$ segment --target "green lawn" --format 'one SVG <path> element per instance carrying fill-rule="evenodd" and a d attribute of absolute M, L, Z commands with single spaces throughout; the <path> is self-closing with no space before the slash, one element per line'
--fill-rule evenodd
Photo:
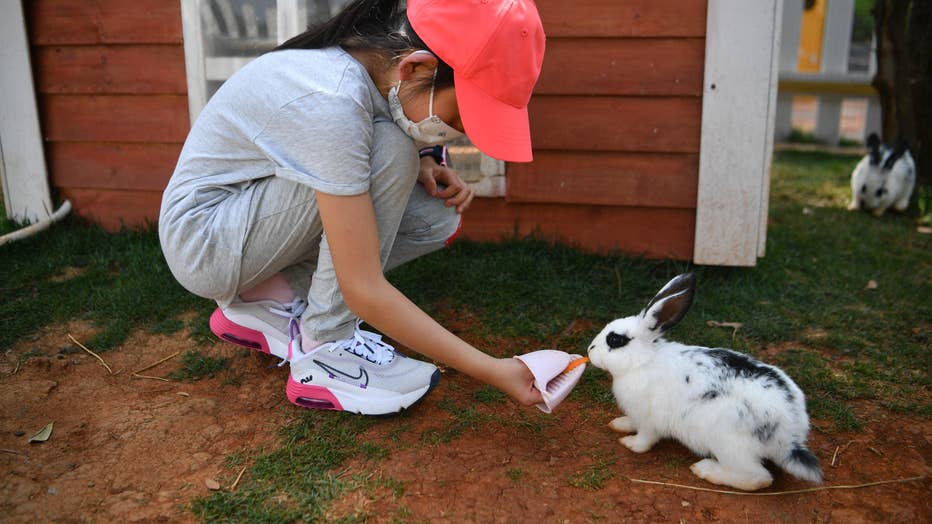
<path fill-rule="evenodd" d="M 846 211 L 848 176 L 858 158 L 807 152 L 777 153 L 772 176 L 770 220 L 766 255 L 755 268 L 698 267 L 685 262 L 650 261 L 621 256 L 600 256 L 550 244 L 543 239 L 512 239 L 499 244 L 457 243 L 449 249 L 401 267 L 388 276 L 405 293 L 444 323 L 454 312 L 472 316 L 466 333 L 501 357 L 545 347 L 583 352 L 593 334 L 611 319 L 636 313 L 662 284 L 677 273 L 692 269 L 698 275 L 698 293 L 692 310 L 668 338 L 687 343 L 730 347 L 753 354 L 779 346 L 776 360 L 806 391 L 812 417 L 830 422 L 820 431 L 857 431 L 864 425 L 852 408 L 854 401 L 868 400 L 892 410 L 930 417 L 929 389 L 932 277 L 932 236 L 916 231 L 920 213 L 928 213 L 928 192 L 922 192 L 918 211 L 881 218 Z M 178 314 L 195 311 L 189 323 L 197 346 L 208 348 L 207 316 L 215 305 L 186 293 L 170 276 L 153 231 L 109 235 L 69 219 L 37 237 L 0 248 L 0 349 L 6 351 L 18 340 L 42 329 L 44 325 L 79 318 L 95 323 L 101 331 L 88 344 L 101 351 L 119 345 L 135 329 L 173 333 L 185 326 Z M 195 513 L 206 520 L 313 520 L 343 489 L 392 482 L 331 473 L 345 460 L 361 453 L 375 461 L 386 453 L 380 446 L 356 441 L 359 432 L 381 420 L 341 415 L 315 418 L 302 412 L 297 421 L 281 430 L 282 447 L 258 458 L 237 493 L 216 493 L 193 504 Z M 451 426 L 421 437 L 436 444 L 455 439 L 466 428 L 486 424 L 525 424 L 529 431 L 548 431 L 537 419 L 494 421 L 481 411 L 439 406 L 459 413 Z M 583 403 L 612 403 L 603 372 L 592 369 L 572 395 Z M 186 354 L 185 367 L 175 380 L 196 380 L 224 367 L 226 363 Z M 578 473 L 572 484 L 597 490 L 606 479 L 604 467 Z M 473 398 L 483 406 L 507 402 L 497 391 L 477 385 Z M 743 323 L 738 332 L 706 326 L 710 320 Z M 513 467 L 502 482 L 518 481 L 524 473 Z M 287 507 L 274 504 L 273 495 L 283 493 L 291 502 Z M 588 330 L 566 329 L 576 320 L 596 327 Z"/>

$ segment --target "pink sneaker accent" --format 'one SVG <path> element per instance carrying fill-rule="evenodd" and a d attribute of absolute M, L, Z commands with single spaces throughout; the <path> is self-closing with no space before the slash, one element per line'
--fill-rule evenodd
<path fill-rule="evenodd" d="M 343 410 L 342 406 L 335 396 L 331 392 L 328 388 L 314 385 L 305 385 L 297 382 L 289 376 L 286 388 L 286 394 L 290 401 L 294 404 L 301 407 L 317 409 Z"/>
<path fill-rule="evenodd" d="M 230 321 L 223 313 L 221 309 L 217 308 L 211 316 L 209 324 L 212 332 L 220 338 L 229 342 L 245 347 L 266 353 L 271 354 L 268 343 L 264 334 L 259 331 L 250 329 Z"/>

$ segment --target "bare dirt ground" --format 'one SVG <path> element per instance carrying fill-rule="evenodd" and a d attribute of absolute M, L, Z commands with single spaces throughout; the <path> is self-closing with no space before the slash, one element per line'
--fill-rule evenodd
<path fill-rule="evenodd" d="M 718 489 L 692 476 L 688 466 L 697 459 L 679 444 L 666 440 L 641 456 L 626 450 L 605 424 L 618 413 L 570 399 L 549 417 L 508 402 L 478 405 L 471 395 L 479 385 L 462 375 L 448 373 L 434 392 L 405 416 L 382 419 L 360 438 L 387 447 L 389 456 L 378 460 L 352 459 L 344 468 L 374 478 L 392 479 L 405 487 L 400 492 L 386 487 L 353 492 L 336 501 L 327 512 L 332 517 L 364 513 L 374 522 L 408 521 L 457 522 L 932 522 L 929 471 L 932 429 L 928 420 L 892 413 L 868 402 L 854 407 L 866 428 L 860 433 L 811 432 L 810 447 L 822 461 L 828 487 L 921 476 L 925 479 L 868 487 L 771 496 L 740 496 L 637 483 L 632 478 Z M 221 343 L 210 350 L 231 358 L 238 384 L 221 375 L 191 383 L 135 378 L 131 372 L 192 345 L 183 332 L 170 336 L 136 335 L 118 349 L 101 354 L 114 371 L 112 376 L 91 354 L 74 351 L 67 334 L 86 341 L 92 334 L 88 326 L 74 322 L 17 345 L 0 363 L 0 520 L 15 522 L 56 521 L 195 521 L 187 505 L 195 498 L 208 495 L 207 479 L 229 488 L 237 472 L 224 463 L 232 452 L 251 458 L 280 445 L 276 430 L 298 414 L 284 396 L 285 368 L 270 368 L 272 359 Z M 425 444 L 419 435 L 444 427 L 455 416 L 448 407 L 450 402 L 511 422 L 467 429 L 447 442 Z M 812 487 L 779 471 L 768 493 Z M 28 444 L 29 437 L 54 420 L 54 430 L 48 442 Z M 163 376 L 180 365 L 179 356 L 146 373 Z M 30 350 L 38 354 L 18 365 L 18 357 Z M 815 427 L 832 427 L 827 422 L 814 420 Z"/>

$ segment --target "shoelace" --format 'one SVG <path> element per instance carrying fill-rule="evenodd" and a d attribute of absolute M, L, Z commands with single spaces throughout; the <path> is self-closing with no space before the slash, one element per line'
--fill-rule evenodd
<path fill-rule="evenodd" d="M 303 299 L 297 298 L 290 303 L 282 304 L 282 308 L 270 307 L 269 309 L 271 313 L 287 318 L 289 318 L 289 328 L 290 340 L 287 359 L 283 359 L 278 365 L 279 368 L 292 359 L 295 348 L 299 352 L 301 351 L 300 318 L 308 305 Z"/>
<path fill-rule="evenodd" d="M 363 320 L 357 319 L 353 337 L 338 342 L 331 346 L 330 351 L 337 349 L 342 349 L 352 353 L 378 365 L 384 365 L 390 363 L 394 359 L 395 355 L 394 347 L 382 341 L 381 335 L 360 328 Z"/>

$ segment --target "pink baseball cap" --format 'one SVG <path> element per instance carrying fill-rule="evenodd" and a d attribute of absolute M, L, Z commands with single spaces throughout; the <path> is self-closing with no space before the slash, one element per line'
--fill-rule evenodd
<path fill-rule="evenodd" d="M 530 0 L 409 0 L 407 6 L 408 19 L 417 34 L 437 56 L 452 67 L 457 101 L 465 131 L 475 146 L 491 157 L 514 162 L 528 162 L 532 160 L 531 142 L 527 106 L 540 72 L 545 50 L 545 35 L 535 4 Z"/>

